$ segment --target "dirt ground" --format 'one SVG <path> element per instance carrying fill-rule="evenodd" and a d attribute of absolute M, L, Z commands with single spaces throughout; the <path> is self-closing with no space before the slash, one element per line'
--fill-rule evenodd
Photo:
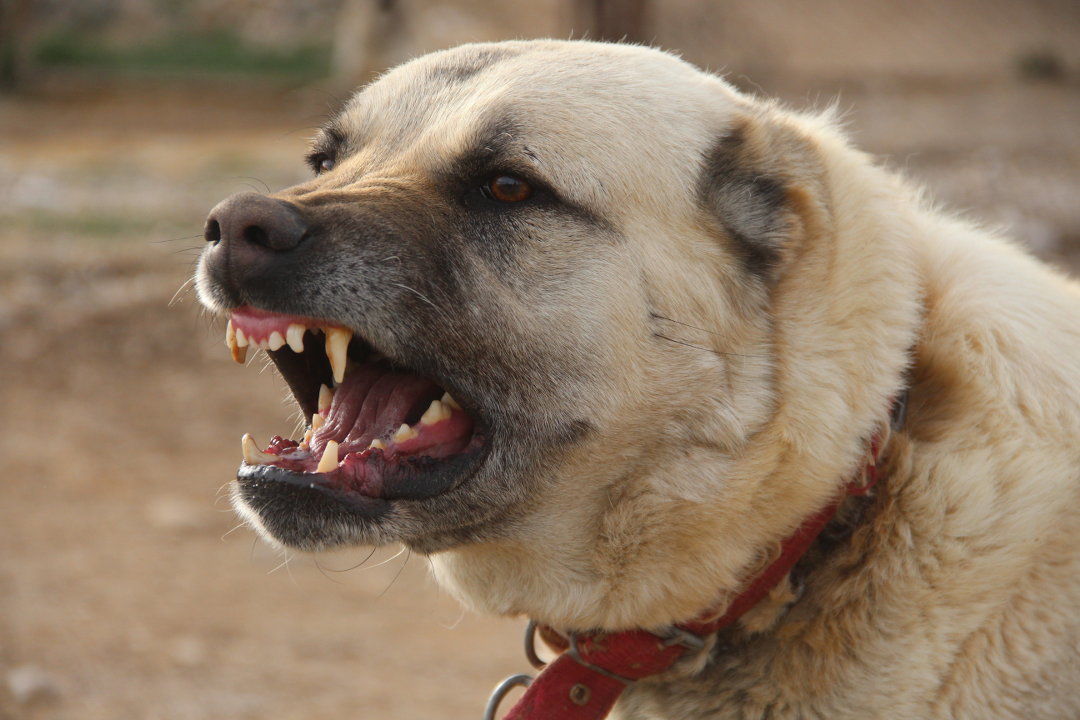
<path fill-rule="evenodd" d="M 261 441 L 294 429 L 281 385 L 257 358 L 246 369 L 233 364 L 221 342 L 223 330 L 198 314 L 192 294 L 181 291 L 199 247 L 203 217 L 215 202 L 250 185 L 280 189 L 307 175 L 300 159 L 308 133 L 334 101 L 318 93 L 174 85 L 0 99 L 0 419 L 5 449 L 0 484 L 0 719 L 208 720 L 214 718 L 479 718 L 488 692 L 501 677 L 528 669 L 520 651 L 522 621 L 482 619 L 464 613 L 438 586 L 425 559 L 384 548 L 365 562 L 369 551 L 287 558 L 269 549 L 236 524 L 222 491 L 240 462 L 239 437 L 250 431 Z M 1066 267 L 1080 268 L 1080 90 L 1076 85 L 1015 83 L 973 87 L 866 87 L 842 96 L 857 143 L 925 183 L 941 201 L 988 223 L 1005 225 L 1041 255 Z M 816 96 L 803 88 L 768 88 L 800 106 Z M 836 88 L 817 88 L 826 100 Z"/>

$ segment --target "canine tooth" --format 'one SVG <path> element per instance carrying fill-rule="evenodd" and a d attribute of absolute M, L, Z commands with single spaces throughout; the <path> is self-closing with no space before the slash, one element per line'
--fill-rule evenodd
<path fill-rule="evenodd" d="M 325 424 L 325 417 L 319 413 L 315 413 L 312 417 L 312 422 L 311 427 L 313 431 L 317 431 L 320 428 Z"/>
<path fill-rule="evenodd" d="M 242 447 L 244 459 L 249 465 L 262 464 L 268 464 L 280 460 L 280 457 L 274 454 L 260 451 L 251 434 L 245 434 L 242 439 Z"/>
<path fill-rule="evenodd" d="M 451 410 L 449 405 L 445 405 L 438 400 L 433 400 L 428 408 L 420 419 L 421 425 L 433 425 L 443 420 L 451 418 Z"/>
<path fill-rule="evenodd" d="M 303 444 L 309 446 L 310 445 L 314 430 L 309 428 L 305 433 L 302 445 Z"/>
<path fill-rule="evenodd" d="M 238 363 L 243 364 L 246 358 L 246 348 L 242 348 L 238 346 L 235 330 L 230 319 L 227 326 L 225 342 L 230 351 L 233 358 Z"/>
<path fill-rule="evenodd" d="M 448 392 L 442 396 L 441 401 L 444 405 L 447 405 L 451 408 L 457 410 L 462 410 L 459 404 L 452 398 Z"/>
<path fill-rule="evenodd" d="M 321 384 L 318 400 L 318 411 L 320 414 L 330 409 L 334 395 L 334 390 L 323 384 Z"/>
<path fill-rule="evenodd" d="M 322 473 L 326 473 L 335 470 L 338 466 L 338 443 L 334 441 L 328 441 L 325 449 L 317 468 L 317 472 Z"/>
<path fill-rule="evenodd" d="M 296 353 L 302 353 L 304 350 L 303 341 L 303 337 L 305 330 L 305 326 L 295 323 L 289 325 L 286 334 L 286 341 L 290 348 Z"/>
<path fill-rule="evenodd" d="M 369 446 L 369 449 L 375 449 L 386 450 L 386 444 L 382 440 L 376 439 L 372 440 Z"/>
<path fill-rule="evenodd" d="M 418 431 L 406 424 L 402 424 L 398 430 L 394 433 L 393 440 L 397 443 L 402 443 L 414 438 L 419 434 Z"/>
<path fill-rule="evenodd" d="M 335 383 L 342 383 L 346 367 L 347 348 L 352 336 L 352 330 L 338 328 L 326 328 L 326 351 L 332 367 Z"/>
<path fill-rule="evenodd" d="M 268 342 L 269 350 L 274 351 L 278 350 L 285 345 L 285 340 L 278 331 L 271 332 Z"/>
<path fill-rule="evenodd" d="M 237 345 L 240 347 L 247 347 L 249 343 L 247 338 L 243 332 L 241 328 L 236 328 L 235 333 Z"/>

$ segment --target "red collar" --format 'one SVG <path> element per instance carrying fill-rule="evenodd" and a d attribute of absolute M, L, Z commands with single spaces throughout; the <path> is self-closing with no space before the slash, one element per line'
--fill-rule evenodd
<path fill-rule="evenodd" d="M 531 661 L 544 669 L 535 680 L 526 675 L 513 676 L 502 683 L 491 697 L 484 718 L 493 720 L 500 701 L 514 686 L 529 686 L 526 692 L 502 720 L 601 720 L 606 717 L 625 688 L 638 680 L 666 671 L 688 650 L 702 650 L 707 637 L 730 625 L 755 606 L 786 576 L 833 517 L 845 496 L 840 496 L 807 520 L 782 543 L 781 555 L 738 596 L 719 619 L 694 621 L 677 625 L 661 636 L 641 629 L 611 633 L 572 634 L 562 654 L 548 666 L 539 663 L 531 649 L 535 624 L 530 622 L 525 645 Z M 854 480 L 847 485 L 846 495 L 865 495 L 877 482 L 877 465 L 890 430 L 902 424 L 907 395 L 903 392 L 891 407 L 891 421 L 872 437 L 864 465 Z M 541 628 L 546 638 L 555 635 L 550 629 Z"/>

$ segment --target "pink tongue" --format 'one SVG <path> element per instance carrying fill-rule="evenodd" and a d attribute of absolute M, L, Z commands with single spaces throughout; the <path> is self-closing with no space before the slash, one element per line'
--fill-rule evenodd
<path fill-rule="evenodd" d="M 442 393 L 436 384 L 418 375 L 392 372 L 375 364 L 365 364 L 351 370 L 337 389 L 325 424 L 312 435 L 311 447 L 314 457 L 321 457 L 327 442 L 333 440 L 339 443 L 339 458 L 350 452 L 358 452 L 368 448 L 372 440 L 379 439 L 388 444 L 391 437 L 406 420 L 407 414 L 420 404 L 439 397 Z"/>

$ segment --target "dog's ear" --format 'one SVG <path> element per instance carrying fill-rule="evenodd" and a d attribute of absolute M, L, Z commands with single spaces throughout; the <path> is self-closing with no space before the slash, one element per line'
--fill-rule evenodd
<path fill-rule="evenodd" d="M 740 115 L 718 137 L 705 156 L 699 195 L 707 213 L 717 222 L 747 271 L 770 283 L 774 282 L 807 236 L 827 231 L 828 205 L 822 180 L 823 169 L 817 150 L 797 130 L 769 117 Z"/>

